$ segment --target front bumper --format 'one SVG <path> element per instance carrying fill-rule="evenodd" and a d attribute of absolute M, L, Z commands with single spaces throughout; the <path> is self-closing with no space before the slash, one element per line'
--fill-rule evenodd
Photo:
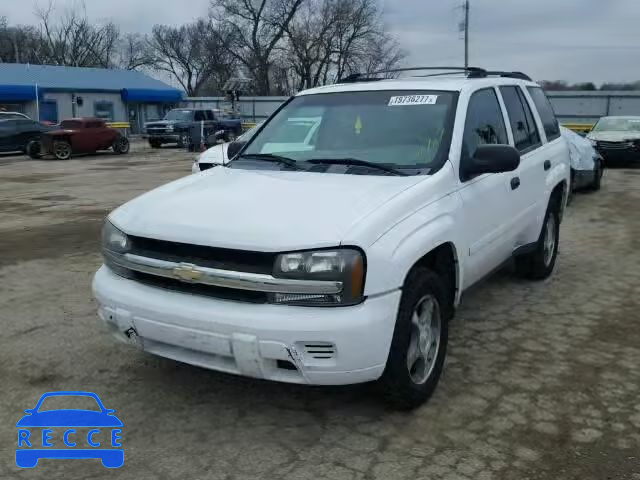
<path fill-rule="evenodd" d="M 180 137 L 178 133 L 173 134 L 165 133 L 147 133 L 147 138 L 151 140 L 158 140 L 164 143 L 175 143 L 179 141 Z"/>
<path fill-rule="evenodd" d="M 609 148 L 598 146 L 597 150 L 603 158 L 606 164 L 621 164 L 640 163 L 640 149 L 633 147 Z"/>
<path fill-rule="evenodd" d="M 98 313 L 109 329 L 119 340 L 130 341 L 125 332 L 135 332 L 136 344 L 145 351 L 186 363 L 224 372 L 284 382 L 329 385 L 360 383 L 378 379 L 384 370 L 393 333 L 401 292 L 397 291 L 368 299 L 361 304 L 349 307 L 301 307 L 265 304 L 251 304 L 185 294 L 148 286 L 117 276 L 104 266 L 95 275 L 93 286 L 94 294 L 99 303 Z"/>
<path fill-rule="evenodd" d="M 573 179 L 572 190 L 579 190 L 590 186 L 594 183 L 596 176 L 596 170 L 573 170 Z"/>

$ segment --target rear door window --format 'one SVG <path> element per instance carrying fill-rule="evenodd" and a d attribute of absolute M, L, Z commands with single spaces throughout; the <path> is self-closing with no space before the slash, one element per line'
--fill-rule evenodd
<path fill-rule="evenodd" d="M 214 111 L 208 110 L 205 111 L 206 115 L 206 120 L 211 121 L 215 120 L 213 112 Z"/>
<path fill-rule="evenodd" d="M 201 121 L 205 121 L 206 119 L 204 111 L 200 110 L 199 110 L 195 112 L 194 121 L 198 122 Z"/>
<path fill-rule="evenodd" d="M 476 148 L 480 145 L 489 144 L 508 144 L 507 134 L 502 113 L 495 90 L 491 88 L 476 91 L 472 96 L 469 102 L 465 126 L 461 156 L 461 163 L 469 161 L 475 153 Z"/>
<path fill-rule="evenodd" d="M 534 149 L 541 145 L 541 139 L 530 108 L 526 100 L 522 91 L 516 86 L 499 87 L 500 89 L 509 118 L 511 129 L 513 133 L 515 148 L 523 154 Z"/>
<path fill-rule="evenodd" d="M 531 96 L 540 116 L 548 141 L 556 140 L 561 135 L 558 121 L 556 117 L 551 104 L 541 87 L 528 87 L 528 91 Z"/>

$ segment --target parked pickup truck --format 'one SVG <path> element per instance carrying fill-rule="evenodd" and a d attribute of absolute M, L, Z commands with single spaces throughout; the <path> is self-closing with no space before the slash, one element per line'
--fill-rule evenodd
<path fill-rule="evenodd" d="M 166 114 L 163 120 L 145 123 L 145 128 L 149 143 L 152 148 L 160 148 L 163 144 L 174 143 L 181 148 L 185 148 L 191 145 L 191 133 L 193 128 L 203 122 L 206 135 L 222 131 L 225 141 L 233 141 L 242 131 L 241 120 L 224 118 L 220 112 L 209 109 L 180 108 L 171 110 Z"/>
<path fill-rule="evenodd" d="M 550 104 L 541 88 L 523 74 L 463 68 L 455 75 L 373 81 L 355 76 L 339 84 L 304 91 L 289 99 L 256 133 L 232 154 L 228 164 L 191 175 L 147 193 L 110 213 L 102 236 L 104 263 L 92 281 L 100 318 L 115 336 L 148 352 L 214 370 L 291 383 L 331 385 L 376 381 L 383 395 L 397 408 L 416 408 L 433 393 L 445 365 L 449 322 L 467 289 L 512 258 L 518 276 L 539 281 L 552 275 L 558 251 L 559 231 L 570 183 L 569 153 Z M 313 116 L 318 125 L 310 140 L 301 143 L 289 120 Z"/>

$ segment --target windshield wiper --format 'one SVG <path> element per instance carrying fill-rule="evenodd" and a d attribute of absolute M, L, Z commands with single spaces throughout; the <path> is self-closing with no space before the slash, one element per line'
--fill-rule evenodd
<path fill-rule="evenodd" d="M 283 156 L 266 153 L 246 153 L 239 156 L 234 161 L 239 159 L 246 158 L 255 159 L 255 160 L 281 164 L 292 168 L 296 170 L 302 170 L 302 169 L 295 160 Z"/>
<path fill-rule="evenodd" d="M 383 171 L 399 176 L 407 176 L 407 174 L 399 170 L 383 165 L 354 158 L 329 158 L 325 159 L 312 159 L 307 161 L 306 163 L 328 165 L 349 165 L 366 167 Z"/>

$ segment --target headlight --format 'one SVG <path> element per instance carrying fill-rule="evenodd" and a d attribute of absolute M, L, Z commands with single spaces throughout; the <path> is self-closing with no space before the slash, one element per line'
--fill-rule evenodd
<path fill-rule="evenodd" d="M 342 291 L 336 294 L 292 294 L 278 293 L 270 294 L 271 303 L 316 306 L 329 305 L 351 305 L 359 303 L 362 299 L 364 283 L 365 267 L 364 258 L 360 250 L 345 248 L 343 249 L 311 251 L 281 254 L 276 258 L 273 277 L 303 280 L 318 280 L 342 282 L 343 287 Z"/>
<path fill-rule="evenodd" d="M 174 131 L 174 127 L 173 125 L 169 125 L 166 127 L 166 131 L 168 132 L 172 132 Z"/>
<path fill-rule="evenodd" d="M 596 147 L 597 145 L 597 141 L 591 138 L 588 138 L 588 139 L 593 147 Z"/>
<path fill-rule="evenodd" d="M 113 258 L 113 254 L 124 254 L 131 250 L 131 244 L 130 240 L 126 234 L 118 229 L 107 220 L 104 225 L 102 231 L 102 247 L 105 264 L 115 273 L 121 276 L 127 277 L 131 277 L 131 271 L 118 265 Z"/>

